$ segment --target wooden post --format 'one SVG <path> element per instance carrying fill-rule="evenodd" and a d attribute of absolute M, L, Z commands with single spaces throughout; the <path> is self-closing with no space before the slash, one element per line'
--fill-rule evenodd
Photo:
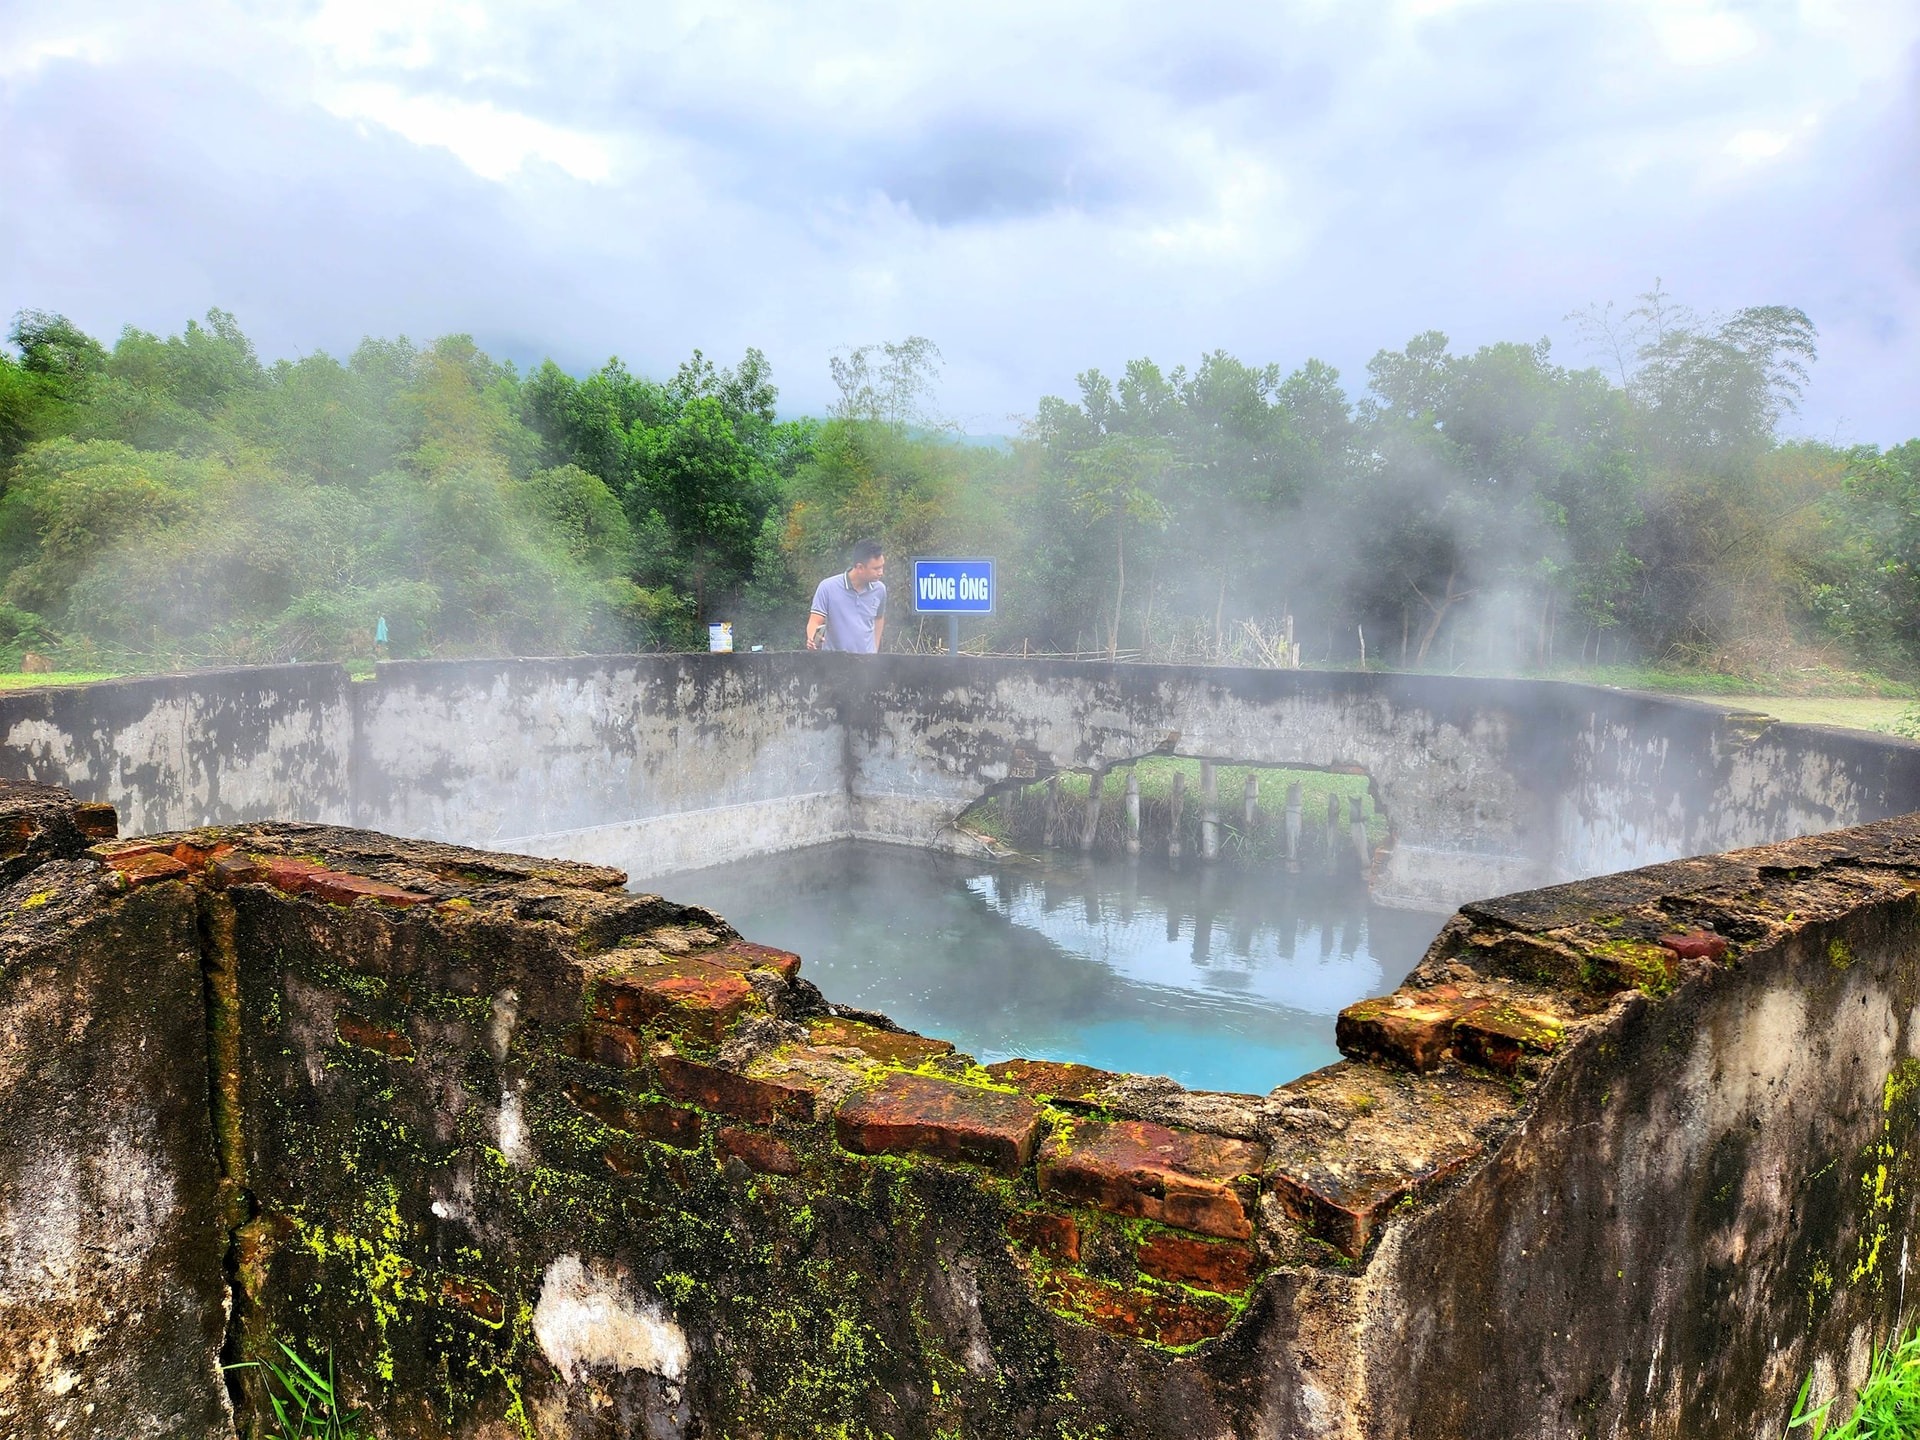
<path fill-rule="evenodd" d="M 1106 771 L 1105 767 L 1096 767 L 1090 776 L 1088 797 L 1085 812 L 1084 826 L 1080 838 L 1080 850 L 1084 853 L 1090 853 L 1094 846 L 1100 814 Z"/>
<path fill-rule="evenodd" d="M 1047 782 L 1044 821 L 1043 848 L 1052 848 L 1056 843 L 1060 777 L 1056 774 L 1049 777 Z"/>
<path fill-rule="evenodd" d="M 1201 850 L 1203 860 L 1210 862 L 1217 859 L 1219 851 L 1219 820 L 1217 774 L 1215 764 L 1210 760 L 1203 760 L 1201 766 Z"/>
<path fill-rule="evenodd" d="M 1176 769 L 1172 777 L 1170 800 L 1170 824 L 1168 854 L 1170 860 L 1177 860 L 1182 856 L 1181 827 L 1186 778 L 1184 770 Z"/>
<path fill-rule="evenodd" d="M 1126 831 L 1125 850 L 1128 857 L 1137 857 L 1141 851 L 1140 824 L 1140 787 L 1136 768 L 1129 767 L 1125 792 L 1125 809 Z"/>
<path fill-rule="evenodd" d="M 1326 862 L 1330 870 L 1338 866 L 1338 837 L 1341 807 L 1338 794 L 1329 794 L 1327 806 L 1326 850 Z"/>
<path fill-rule="evenodd" d="M 1357 861 L 1362 872 L 1367 871 L 1371 858 L 1371 849 L 1365 820 L 1363 816 L 1363 800 L 1357 796 L 1350 799 L 1350 822 L 1352 843 Z"/>
<path fill-rule="evenodd" d="M 1245 780 L 1243 803 L 1243 828 L 1248 834 L 1252 831 L 1257 819 L 1259 788 L 1258 773 L 1250 771 Z"/>
<path fill-rule="evenodd" d="M 1285 809 L 1285 830 L 1286 858 L 1288 869 L 1297 873 L 1299 868 L 1299 843 L 1301 830 L 1303 802 L 1301 782 L 1295 781 L 1288 786 Z"/>

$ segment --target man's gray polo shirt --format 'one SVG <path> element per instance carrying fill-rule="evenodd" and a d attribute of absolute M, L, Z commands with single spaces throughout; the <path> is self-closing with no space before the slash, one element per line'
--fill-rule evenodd
<path fill-rule="evenodd" d="M 874 653 L 876 649 L 874 632 L 876 621 L 884 615 L 886 591 L 884 582 L 876 580 L 863 592 L 855 590 L 843 572 L 822 580 L 816 588 L 811 607 L 812 612 L 824 616 L 826 621 L 820 646 L 824 650 L 858 653 Z"/>

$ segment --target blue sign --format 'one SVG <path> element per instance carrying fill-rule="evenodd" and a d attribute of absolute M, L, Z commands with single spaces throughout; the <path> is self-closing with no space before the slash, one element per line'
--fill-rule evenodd
<path fill-rule="evenodd" d="M 915 610 L 920 613 L 968 614 L 982 615 L 993 613 L 995 606 L 994 560 L 985 558 L 970 559 L 914 559 L 913 564 L 913 600 Z"/>

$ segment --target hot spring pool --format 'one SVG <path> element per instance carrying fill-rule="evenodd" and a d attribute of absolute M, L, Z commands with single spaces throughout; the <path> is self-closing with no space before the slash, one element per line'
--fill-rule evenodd
<path fill-rule="evenodd" d="M 1167 1075 L 1192 1088 L 1262 1092 L 1335 1060 L 1334 1017 L 1346 1004 L 1395 989 L 1447 917 L 1372 907 L 1362 887 L 1324 875 L 1282 875 L 1115 860 L 996 864 L 889 845 L 844 842 L 675 875 L 649 889 L 718 911 L 748 938 L 799 952 L 803 971 L 833 1002 L 885 1013 L 907 1028 L 948 1039 L 986 1063 L 1016 1056 L 1073 1061 L 1114 1070 Z"/>

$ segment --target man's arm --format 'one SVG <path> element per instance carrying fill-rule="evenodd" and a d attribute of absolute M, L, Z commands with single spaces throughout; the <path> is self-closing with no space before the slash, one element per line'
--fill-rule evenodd
<path fill-rule="evenodd" d="M 826 624 L 826 616 L 819 611 L 810 611 L 806 632 L 806 649 L 813 650 L 818 648 L 819 638 Z"/>
<path fill-rule="evenodd" d="M 874 644 L 876 653 L 882 648 L 882 640 L 886 618 L 884 613 L 876 617 L 874 628 Z"/>

